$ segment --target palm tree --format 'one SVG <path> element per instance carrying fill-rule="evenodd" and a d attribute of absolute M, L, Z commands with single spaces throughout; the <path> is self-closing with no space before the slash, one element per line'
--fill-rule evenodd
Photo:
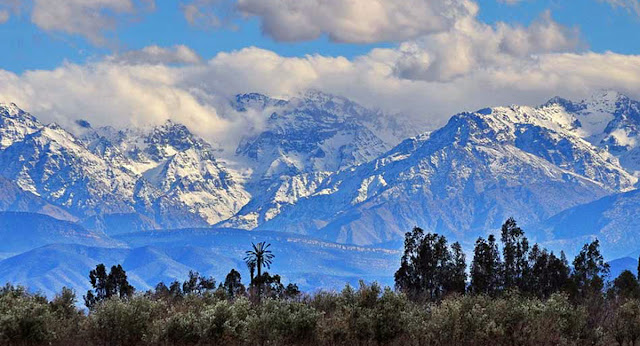
<path fill-rule="evenodd" d="M 246 255 L 244 259 L 250 269 L 253 264 L 257 269 L 257 278 L 260 278 L 262 274 L 262 266 L 269 268 L 272 263 L 272 259 L 275 257 L 272 252 L 268 249 L 271 244 L 266 244 L 266 242 L 261 242 L 257 244 L 252 244 L 252 250 L 246 251 Z"/>
<path fill-rule="evenodd" d="M 255 275 L 256 263 L 254 259 L 247 260 L 245 259 L 247 266 L 250 272 L 250 282 L 252 286 L 253 284 L 253 283 Z"/>

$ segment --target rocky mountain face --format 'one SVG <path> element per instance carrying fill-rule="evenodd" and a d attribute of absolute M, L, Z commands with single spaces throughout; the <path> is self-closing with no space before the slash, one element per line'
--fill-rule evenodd
<path fill-rule="evenodd" d="M 332 174 L 371 161 L 408 137 L 418 134 L 416 128 L 384 115 L 378 111 L 365 108 L 347 99 L 315 91 L 310 91 L 300 96 L 287 101 L 256 94 L 237 95 L 234 103 L 236 110 L 244 112 L 251 111 L 265 114 L 267 120 L 263 131 L 256 135 L 244 138 L 237 149 L 236 156 L 249 167 L 252 173 L 246 186 L 252 195 L 252 200 L 235 216 L 220 224 L 229 227 L 252 229 L 278 215 L 283 208 L 293 205 L 299 200 L 313 194 L 325 179 Z"/>
<path fill-rule="evenodd" d="M 464 240 L 497 227 L 509 216 L 514 216 L 525 224 L 533 224 L 567 208 L 588 202 L 611 193 L 633 189 L 637 179 L 622 168 L 614 156 L 590 143 L 574 133 L 575 120 L 565 113 L 559 118 L 543 108 L 519 107 L 514 106 L 480 110 L 474 113 L 464 113 L 454 116 L 447 125 L 427 136 L 409 139 L 376 160 L 336 174 L 325 180 L 316 193 L 259 227 L 320 235 L 333 241 L 366 245 L 400 240 L 404 231 L 416 225 Z"/>
<path fill-rule="evenodd" d="M 603 91 L 582 102 L 573 102 L 559 98 L 552 99 L 542 108 L 554 114 L 568 114 L 575 119 L 574 133 L 580 136 L 592 144 L 609 152 L 620 160 L 620 164 L 628 171 L 636 176 L 640 176 L 640 153 L 638 147 L 640 137 L 640 102 L 633 100 L 626 96 L 614 91 Z"/>
<path fill-rule="evenodd" d="M 286 101 L 258 94 L 240 94 L 231 102 L 238 112 L 253 112 L 264 116 L 264 127 L 256 134 L 243 138 L 232 157 L 248 175 L 226 166 L 219 148 L 195 135 L 183 125 L 169 121 L 159 126 L 135 129 L 93 128 L 85 121 L 83 133 L 77 137 L 54 124 L 46 125 L 14 105 L 0 105 L 0 164 L 5 168 L 0 175 L 11 183 L 80 220 L 86 228 L 114 233 L 167 228 L 202 227 L 209 225 L 247 229 L 285 231 L 313 235 L 329 241 L 365 245 L 384 244 L 395 247 L 406 230 L 416 225 L 464 240 L 498 226 L 509 215 L 528 225 L 537 224 L 564 210 L 610 195 L 634 190 L 637 183 L 636 137 L 640 119 L 640 103 L 614 92 L 603 92 L 578 103 L 556 97 L 540 107 L 515 106 L 489 108 L 453 116 L 444 127 L 431 133 L 416 134 L 416 127 L 339 97 L 311 91 Z"/>
<path fill-rule="evenodd" d="M 136 198 L 157 209 L 153 204 L 158 198 L 179 203 L 187 208 L 188 212 L 196 215 L 211 224 L 227 219 L 237 213 L 249 200 L 250 196 L 241 185 L 236 182 L 230 172 L 218 162 L 215 156 L 216 150 L 208 143 L 193 134 L 183 125 L 168 121 L 164 124 L 147 130 L 116 130 L 112 128 L 101 128 L 89 131 L 83 136 L 83 140 L 94 153 L 106 156 L 113 166 L 125 167 L 137 177 Z"/>

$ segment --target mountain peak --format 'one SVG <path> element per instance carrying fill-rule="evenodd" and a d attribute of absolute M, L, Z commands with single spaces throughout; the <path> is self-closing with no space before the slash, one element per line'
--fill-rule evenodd
<path fill-rule="evenodd" d="M 20 108 L 14 103 L 0 103 L 0 117 L 19 118 L 25 118 L 31 121 L 37 120 L 30 114 L 26 112 Z"/>

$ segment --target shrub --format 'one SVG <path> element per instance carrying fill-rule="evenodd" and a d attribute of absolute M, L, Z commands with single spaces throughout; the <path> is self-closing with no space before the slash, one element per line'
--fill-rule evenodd
<path fill-rule="evenodd" d="M 159 301 L 155 301 L 143 296 L 138 296 L 133 298 L 124 300 L 113 297 L 102 302 L 96 305 L 86 321 L 86 328 L 89 338 L 98 344 L 121 345 L 135 345 L 149 339 L 153 319 L 160 315 L 166 309 L 163 303 Z"/>
<path fill-rule="evenodd" d="M 14 287 L 8 284 L 0 290 L 0 342 L 5 343 L 42 343 L 55 340 L 55 335 L 52 331 L 53 317 L 49 309 L 46 298 L 42 296 L 29 294 L 23 287 Z"/>

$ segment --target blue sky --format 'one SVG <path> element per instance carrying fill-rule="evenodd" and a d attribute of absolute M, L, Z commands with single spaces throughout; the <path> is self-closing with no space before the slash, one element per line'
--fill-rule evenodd
<path fill-rule="evenodd" d="M 0 56 L 0 68 L 18 73 L 31 69 L 50 69 L 60 65 L 64 60 L 80 63 L 116 52 L 139 49 L 149 45 L 170 46 L 180 44 L 186 45 L 206 59 L 213 57 L 216 53 L 235 50 L 250 46 L 254 46 L 270 50 L 284 56 L 302 56 L 309 54 L 352 57 L 365 54 L 375 47 L 392 47 L 398 43 L 380 42 L 365 44 L 341 43 L 332 42 L 324 35 L 318 39 L 294 43 L 278 42 L 262 33 L 259 20 L 255 17 L 247 19 L 236 18 L 232 21 L 234 28 L 227 26 L 203 30 L 189 25 L 183 15 L 178 1 L 157 1 L 155 10 L 146 12 L 136 18 L 124 20 L 114 31 L 108 33 L 110 41 L 105 45 L 96 45 L 81 35 L 44 30 L 31 23 L 29 12 L 24 11 L 18 15 L 12 15 L 6 23 L 0 25 L 0 40 L 5 46 L 5 53 Z M 481 21 L 491 24 L 501 21 L 516 25 L 526 25 L 537 18 L 544 10 L 550 10 L 553 18 L 562 25 L 579 28 L 582 40 L 587 44 L 589 49 L 598 52 L 612 51 L 624 54 L 640 54 L 640 40 L 637 34 L 640 30 L 640 16 L 629 9 L 614 7 L 604 1 L 546 0 L 526 0 L 511 5 L 492 0 L 479 0 L 480 11 L 478 17 Z"/>
<path fill-rule="evenodd" d="M 613 89 L 640 100 L 640 0 L 177 0 L 0 0 L 0 40 L 4 45 L 0 60 L 0 102 L 14 102 L 43 120 L 72 125 L 75 119 L 88 119 L 93 125 L 133 126 L 159 123 L 172 118 L 208 138 L 240 138 L 237 133 L 261 126 L 263 115 L 235 114 L 227 106 L 237 93 L 258 92 L 285 99 L 313 89 L 341 96 L 428 130 L 441 126 L 452 114 L 500 105 L 538 105 L 557 95 L 578 101 L 605 89 Z"/>

